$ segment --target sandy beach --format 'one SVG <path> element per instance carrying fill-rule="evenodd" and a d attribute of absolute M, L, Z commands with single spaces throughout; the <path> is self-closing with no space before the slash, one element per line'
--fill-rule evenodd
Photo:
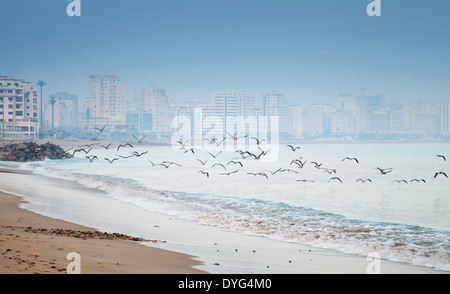
<path fill-rule="evenodd" d="M 70 261 L 65 258 L 71 252 L 78 252 L 81 257 L 81 274 L 198 274 L 205 273 L 192 267 L 198 263 L 189 256 L 165 250 L 142 245 L 135 241 L 121 240 L 109 240 L 97 238 L 77 238 L 70 236 L 60 236 L 37 229 L 57 229 L 87 231 L 95 231 L 94 229 L 43 216 L 18 207 L 22 198 L 0 192 L 0 274 L 65 274 Z"/>

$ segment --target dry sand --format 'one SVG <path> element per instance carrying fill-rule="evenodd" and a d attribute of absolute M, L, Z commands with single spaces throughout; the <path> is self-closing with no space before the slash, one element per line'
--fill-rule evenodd
<path fill-rule="evenodd" d="M 65 274 L 70 261 L 65 258 L 71 252 L 79 252 L 81 259 L 81 274 L 199 274 L 204 272 L 192 267 L 199 263 L 187 255 L 143 245 L 138 242 L 125 240 L 87 239 L 31 232 L 38 228 L 57 229 L 69 229 L 83 231 L 96 231 L 94 229 L 47 217 L 23 209 L 18 206 L 22 199 L 16 196 L 0 193 L 0 274 Z M 33 230 L 25 229 L 32 226 Z"/>

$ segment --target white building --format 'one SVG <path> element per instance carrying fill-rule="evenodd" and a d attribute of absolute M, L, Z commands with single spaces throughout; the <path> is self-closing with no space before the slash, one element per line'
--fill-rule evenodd
<path fill-rule="evenodd" d="M 170 128 L 171 120 L 171 114 L 169 110 L 169 106 L 168 97 L 164 88 L 154 87 L 147 87 L 147 88 L 136 89 L 136 111 L 141 112 L 148 113 L 152 115 L 152 126 L 151 135 L 158 136 L 156 137 L 166 136 L 166 137 L 170 135 L 171 127 Z"/>
<path fill-rule="evenodd" d="M 89 75 L 89 97 L 86 102 L 86 106 L 89 110 L 90 116 L 89 122 L 91 127 L 102 127 L 107 124 L 111 127 L 126 124 L 126 90 L 125 85 L 122 79 L 118 74 L 110 73 L 104 73 L 102 74 L 93 74 Z"/>
<path fill-rule="evenodd" d="M 56 94 L 52 94 L 46 104 L 45 117 L 46 130 L 56 129 L 60 128 L 67 129 L 78 129 L 78 96 L 64 92 L 57 92 Z M 53 107 L 51 102 L 52 98 L 54 102 Z"/>
<path fill-rule="evenodd" d="M 265 114 L 270 122 L 270 117 L 274 116 L 279 118 L 279 129 L 280 133 L 288 132 L 288 109 L 285 97 L 285 95 L 281 93 L 272 91 L 264 94 L 263 97 L 263 107 Z"/>
<path fill-rule="evenodd" d="M 0 76 L 0 135 L 3 139 L 7 138 L 11 139 L 20 138 L 36 138 L 39 131 L 38 106 L 39 101 L 36 89 L 32 87 L 30 82 L 17 79 L 13 79 L 5 76 Z"/>

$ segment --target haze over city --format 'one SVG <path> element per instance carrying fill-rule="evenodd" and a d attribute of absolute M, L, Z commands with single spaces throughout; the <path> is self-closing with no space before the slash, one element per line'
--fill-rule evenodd
<path fill-rule="evenodd" d="M 249 92 L 259 99 L 263 93 L 273 90 L 284 93 L 289 104 L 319 102 L 333 102 L 339 94 L 359 95 L 361 88 L 369 86 L 365 93 L 375 94 L 384 93 L 387 99 L 400 100 L 410 99 L 439 101 L 450 96 L 448 84 L 450 77 L 450 42 L 447 36 L 450 25 L 448 1 L 382 1 L 381 16 L 369 17 L 366 13 L 367 1 L 197 1 L 81 1 L 81 16 L 69 17 L 66 13 L 67 1 L 51 1 L 4 0 L 0 4 L 0 10 L 6 12 L 0 20 L 0 24 L 4 27 L 3 40 L 11 40 L 10 46 L 2 46 L 0 58 L 0 74 L 36 83 L 40 78 L 48 82 L 43 95 L 63 91 L 77 95 L 81 101 L 89 96 L 89 73 L 113 72 L 120 74 L 127 86 L 127 99 L 135 99 L 135 89 L 153 86 L 166 88 L 170 101 L 181 101 L 194 98 L 209 99 L 211 91 L 218 89 L 226 90 L 234 88 Z"/>

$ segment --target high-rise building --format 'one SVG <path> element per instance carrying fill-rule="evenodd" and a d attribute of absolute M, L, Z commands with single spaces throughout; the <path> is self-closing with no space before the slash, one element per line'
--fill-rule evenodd
<path fill-rule="evenodd" d="M 169 136 L 171 129 L 170 125 L 171 123 L 171 114 L 169 110 L 169 106 L 168 97 L 165 89 L 156 87 L 147 87 L 147 88 L 136 89 L 136 111 L 151 114 L 152 116 L 152 127 L 151 134 L 157 136 Z"/>
<path fill-rule="evenodd" d="M 263 97 L 263 107 L 265 116 L 267 116 L 269 121 L 271 120 L 270 117 L 278 117 L 279 121 L 279 133 L 286 133 L 288 130 L 288 109 L 285 97 L 285 95 L 281 93 L 272 91 L 264 94 Z"/>
<path fill-rule="evenodd" d="M 45 114 L 46 122 L 46 129 L 49 130 L 53 128 L 74 129 L 78 129 L 78 96 L 64 92 L 57 92 L 56 94 L 52 94 L 47 102 Z M 52 104 L 52 98 L 53 100 L 53 107 Z"/>
<path fill-rule="evenodd" d="M 440 133 L 445 136 L 450 135 L 450 100 L 449 102 L 445 102 L 441 103 L 440 108 Z"/>
<path fill-rule="evenodd" d="M 126 125 L 126 90 L 125 85 L 122 79 L 118 74 L 110 73 L 104 73 L 102 74 L 93 74 L 89 75 L 89 97 L 86 102 L 86 106 L 89 111 L 90 116 L 89 121 L 91 127 L 101 127 L 107 124 L 110 126 Z"/>
<path fill-rule="evenodd" d="M 14 79 L 4 76 L 0 76 L 0 135 L 4 138 L 36 138 L 40 126 L 38 116 L 38 105 L 39 101 L 37 93 L 37 89 L 33 88 L 30 83 L 19 79 Z"/>

